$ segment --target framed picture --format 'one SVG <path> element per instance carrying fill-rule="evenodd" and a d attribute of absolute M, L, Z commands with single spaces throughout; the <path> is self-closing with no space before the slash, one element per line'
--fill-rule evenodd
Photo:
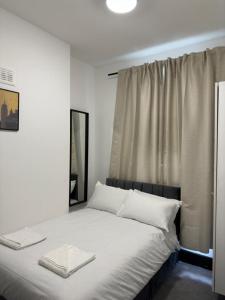
<path fill-rule="evenodd" d="M 5 130 L 18 131 L 19 129 L 19 93 L 13 91 L 7 90 L 0 88 L 0 130 Z"/>

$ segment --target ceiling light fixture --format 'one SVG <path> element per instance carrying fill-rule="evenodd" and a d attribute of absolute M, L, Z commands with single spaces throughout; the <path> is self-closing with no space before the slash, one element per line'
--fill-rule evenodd
<path fill-rule="evenodd" d="M 127 13 L 131 11 L 135 8 L 137 4 L 137 0 L 106 0 L 106 4 L 109 9 L 115 13 L 122 14 Z"/>

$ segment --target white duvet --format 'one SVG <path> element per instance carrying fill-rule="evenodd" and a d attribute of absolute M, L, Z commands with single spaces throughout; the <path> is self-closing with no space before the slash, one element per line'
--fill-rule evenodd
<path fill-rule="evenodd" d="M 47 236 L 47 240 L 19 252 L 0 245 L 0 294 L 9 300 L 123 300 L 132 300 L 158 270 L 177 246 L 177 241 L 175 233 L 171 232 L 165 236 L 162 230 L 132 220 L 121 218 L 109 213 L 89 208 L 85 208 L 56 219 L 48 221 L 31 228 Z M 72 244 L 86 251 L 95 253 L 96 259 L 69 277 L 65 279 L 38 265 L 38 259 L 49 251 L 59 247 L 64 244 Z"/>

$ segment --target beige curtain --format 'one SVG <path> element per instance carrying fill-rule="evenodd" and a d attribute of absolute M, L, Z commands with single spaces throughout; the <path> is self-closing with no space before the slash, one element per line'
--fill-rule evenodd
<path fill-rule="evenodd" d="M 112 147 L 110 170 L 110 176 L 115 178 L 128 179 L 172 185 L 181 185 L 183 205 L 182 209 L 181 232 L 181 241 L 183 246 L 192 249 L 207 252 L 211 244 L 213 175 L 213 136 L 214 114 L 214 81 L 225 80 L 225 48 L 221 47 L 202 52 L 186 55 L 182 57 L 131 68 L 119 72 Z"/>
<path fill-rule="evenodd" d="M 207 252 L 212 245 L 212 227 L 213 205 L 213 169 L 214 153 L 213 149 L 214 145 L 214 108 L 215 82 L 225 80 L 225 48 L 218 48 L 211 50 L 207 50 L 203 52 L 184 56 L 182 59 L 182 87 L 183 91 L 182 98 L 182 136 L 181 167 L 182 171 L 181 176 L 181 186 L 183 205 L 182 209 L 181 228 L 182 246 L 192 249 Z"/>
<path fill-rule="evenodd" d="M 178 113 L 179 107 L 178 97 L 164 97 L 165 89 L 170 95 L 171 91 L 168 82 L 164 82 L 163 78 L 165 69 L 162 62 L 155 62 L 152 64 L 146 64 L 140 67 L 136 67 L 119 72 L 119 76 L 117 92 L 117 101 L 115 113 L 110 173 L 111 177 L 118 178 L 177 185 L 179 183 L 180 147 L 180 118 Z"/>

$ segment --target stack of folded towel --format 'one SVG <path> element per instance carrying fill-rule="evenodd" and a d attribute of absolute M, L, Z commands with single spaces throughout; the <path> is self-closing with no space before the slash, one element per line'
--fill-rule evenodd
<path fill-rule="evenodd" d="M 61 276 L 64 278 L 66 278 L 79 269 L 90 262 L 95 259 L 95 255 L 93 253 L 89 253 L 81 250 L 78 248 L 71 245 L 66 244 L 62 246 L 61 247 L 51 251 L 45 255 L 39 260 L 39 264 Z"/>
<path fill-rule="evenodd" d="M 73 273 L 95 259 L 95 254 L 83 251 L 78 248 L 71 245 L 66 244 L 56 249 L 51 251 L 39 259 L 39 264 L 44 267 L 57 274 L 65 278 L 69 277 Z M 22 249 L 26 247 L 31 246 L 40 242 L 46 239 L 46 236 L 40 234 L 28 228 L 23 229 L 13 233 L 4 235 L 0 235 L 0 244 L 2 244 L 16 250 Z"/>
<path fill-rule="evenodd" d="M 22 249 L 29 246 L 36 244 L 46 239 L 46 236 L 39 234 L 28 228 L 25 228 L 23 229 L 13 233 L 4 235 L 0 235 L 0 244 L 2 244 L 16 250 Z"/>

